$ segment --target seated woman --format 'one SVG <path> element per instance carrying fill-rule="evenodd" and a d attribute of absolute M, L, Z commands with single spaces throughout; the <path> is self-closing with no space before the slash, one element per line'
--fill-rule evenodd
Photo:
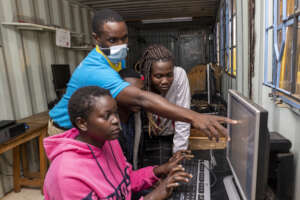
<path fill-rule="evenodd" d="M 174 66 L 174 59 L 172 54 L 168 49 L 161 45 L 150 45 L 144 52 L 136 67 L 142 72 L 145 78 L 144 82 L 146 90 L 154 92 L 164 97 L 170 102 L 182 107 L 190 109 L 190 93 L 189 82 L 185 70 L 180 67 Z M 183 122 L 170 120 L 151 113 L 147 113 L 148 121 L 148 127 L 144 129 L 149 133 L 145 135 L 145 141 L 144 166 L 159 164 L 166 162 L 172 154 L 180 150 L 186 150 L 188 147 L 188 140 L 190 133 L 190 124 Z"/>
<path fill-rule="evenodd" d="M 184 158 L 184 155 L 177 154 L 172 157 L 169 162 L 163 165 L 155 167 L 148 167 L 133 171 L 131 165 L 127 163 L 117 139 L 120 131 L 120 127 L 116 102 L 112 97 L 108 90 L 94 86 L 79 88 L 71 97 L 68 105 L 69 115 L 74 128 L 60 134 L 44 139 L 44 145 L 47 156 L 51 160 L 51 164 L 46 176 L 44 184 L 44 192 L 45 200 L 59 200 L 70 199 L 74 200 L 111 199 L 115 199 L 130 200 L 132 191 L 138 191 L 150 187 L 161 177 L 167 177 L 160 181 L 158 187 L 140 199 L 154 199 L 159 200 L 167 198 L 171 193 L 174 187 L 178 186 L 179 182 L 187 182 L 192 175 L 185 173 L 183 167 L 177 164 Z"/>

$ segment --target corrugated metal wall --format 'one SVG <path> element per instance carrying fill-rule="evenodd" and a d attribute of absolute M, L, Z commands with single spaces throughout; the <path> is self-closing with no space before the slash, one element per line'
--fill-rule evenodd
<path fill-rule="evenodd" d="M 212 33 L 209 28 L 190 27 L 189 30 L 184 31 L 173 29 L 167 29 L 163 30 L 159 29 L 145 29 L 137 30 L 129 26 L 129 36 L 134 32 L 134 36 L 130 36 L 129 40 L 129 44 L 130 52 L 128 56 L 128 65 L 129 67 L 133 66 L 141 56 L 145 48 L 152 44 L 161 44 L 171 50 L 175 58 L 175 65 L 181 66 L 187 70 L 198 64 L 206 64 L 210 62 L 212 58 L 210 51 L 212 43 L 209 42 L 209 35 Z"/>
<path fill-rule="evenodd" d="M 86 54 L 86 52 L 56 47 L 55 42 L 55 33 L 44 31 L 19 30 L 15 27 L 1 25 L 0 44 L 0 120 L 7 119 L 19 119 L 47 110 L 47 103 L 55 99 L 56 97 L 53 86 L 51 70 L 51 64 L 60 64 L 69 63 L 72 72 Z M 0 22 L 14 22 L 19 21 L 42 24 L 42 25 L 55 26 L 68 29 L 76 32 L 85 34 L 81 40 L 81 44 L 91 44 L 91 29 L 89 25 L 92 14 L 92 11 L 86 7 L 67 0 L 0 0 Z M 11 167 L 12 160 L 10 151 L 0 156 L 0 198 L 6 192 L 12 189 L 12 173 Z M 30 147 L 33 160 L 37 159 L 32 149 Z"/>

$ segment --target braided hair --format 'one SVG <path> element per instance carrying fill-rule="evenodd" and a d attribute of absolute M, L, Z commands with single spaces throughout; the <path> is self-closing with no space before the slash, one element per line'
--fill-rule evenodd
<path fill-rule="evenodd" d="M 174 64 L 174 58 L 171 52 L 167 48 L 160 44 L 154 44 L 152 45 L 151 45 L 145 49 L 141 58 L 135 65 L 136 71 L 138 71 L 144 75 L 145 79 L 145 87 L 147 91 L 151 91 L 151 69 L 154 62 L 162 61 L 166 62 L 171 60 Z"/>
<path fill-rule="evenodd" d="M 154 44 L 152 45 L 151 45 L 145 49 L 141 58 L 136 64 L 135 67 L 136 71 L 137 71 L 141 72 L 144 76 L 145 80 L 144 79 L 145 88 L 147 91 L 151 91 L 151 70 L 153 63 L 160 61 L 166 62 L 171 60 L 174 64 L 174 58 L 170 50 L 167 49 L 167 48 L 160 44 Z M 162 127 L 160 126 L 155 122 L 153 114 L 148 112 L 147 115 L 149 121 L 149 125 L 148 130 L 149 136 L 153 131 L 154 135 L 158 135 L 166 130 L 167 127 Z"/>

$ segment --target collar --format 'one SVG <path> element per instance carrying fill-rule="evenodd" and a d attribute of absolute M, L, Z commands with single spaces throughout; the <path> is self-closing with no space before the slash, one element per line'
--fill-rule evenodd
<path fill-rule="evenodd" d="M 102 55 L 106 59 L 109 64 L 111 68 L 118 72 L 122 69 L 121 64 L 121 62 L 120 62 L 116 65 L 110 61 L 108 57 L 101 51 L 98 45 L 96 45 L 96 51 Z"/>

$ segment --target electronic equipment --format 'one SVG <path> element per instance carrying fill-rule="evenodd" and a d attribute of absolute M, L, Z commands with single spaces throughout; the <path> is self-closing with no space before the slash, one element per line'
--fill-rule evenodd
<path fill-rule="evenodd" d="M 177 188 L 176 187 L 172 195 L 169 199 L 174 200 L 210 200 L 210 178 L 209 169 L 210 165 L 208 160 L 203 160 L 195 159 L 189 160 L 185 159 L 182 163 L 182 164 L 184 168 L 187 173 L 193 174 L 193 176 L 188 183 L 184 183 Z"/>
<path fill-rule="evenodd" d="M 270 148 L 270 140 L 267 126 L 268 112 L 264 109 L 239 93 L 233 90 L 229 90 L 228 97 L 228 118 L 239 120 L 239 123 L 234 125 L 228 125 L 229 129 L 229 135 L 231 139 L 227 144 L 226 155 L 227 161 L 231 171 L 232 175 L 224 178 L 223 180 L 228 197 L 229 200 L 261 200 L 265 199 L 268 175 L 268 168 Z M 194 200 L 205 199 L 210 199 L 210 190 L 207 189 L 207 194 L 198 195 L 198 179 L 194 179 L 188 184 L 183 185 L 174 190 L 174 195 L 170 198 L 173 200 L 178 199 L 183 200 L 190 199 Z M 194 176 L 200 171 L 196 164 L 190 164 L 193 169 L 191 172 Z M 205 168 L 209 177 L 209 165 L 205 163 Z M 190 170 L 189 167 L 183 164 L 186 169 Z"/>
<path fill-rule="evenodd" d="M 67 88 L 67 84 L 69 80 L 71 75 L 70 70 L 69 64 L 52 64 L 51 66 L 53 79 L 54 87 L 55 91 L 59 100 L 61 97 L 64 93 L 66 88 Z"/>
<path fill-rule="evenodd" d="M 268 112 L 264 109 L 239 93 L 233 90 L 229 90 L 228 99 L 228 118 L 239 120 L 239 123 L 235 125 L 229 125 L 229 132 L 231 140 L 228 143 L 226 156 L 233 176 L 225 177 L 223 181 L 229 198 L 229 200 L 237 200 L 241 199 L 246 200 L 264 200 L 267 187 L 268 172 L 269 152 L 269 144 L 270 140 L 267 126 Z"/>
<path fill-rule="evenodd" d="M 0 123 L 0 130 L 6 128 L 4 127 L 10 126 L 16 123 L 16 120 L 1 120 Z"/>
<path fill-rule="evenodd" d="M 293 199 L 294 177 L 295 177 L 294 170 L 294 155 L 290 151 L 291 146 L 292 146 L 291 142 L 280 134 L 276 132 L 270 132 L 270 154 L 268 183 L 270 187 L 273 191 L 277 199 L 291 200 Z"/>
<path fill-rule="evenodd" d="M 4 120 L 0 121 L 0 144 L 8 141 L 19 135 L 23 134 L 29 127 L 26 123 L 17 123 L 13 120 Z"/>

